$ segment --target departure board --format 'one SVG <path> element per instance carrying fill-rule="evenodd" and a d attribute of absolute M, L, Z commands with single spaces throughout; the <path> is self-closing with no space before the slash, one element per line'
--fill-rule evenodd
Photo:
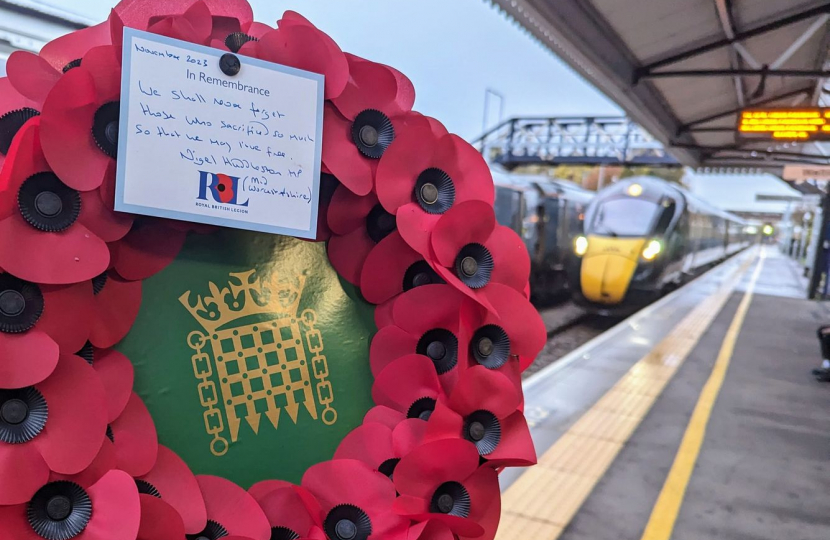
<path fill-rule="evenodd" d="M 818 140 L 830 140 L 830 109 L 824 108 L 773 108 L 769 109 L 749 109 L 741 111 L 738 123 L 738 131 L 741 138 L 753 140 L 813 141 Z"/>

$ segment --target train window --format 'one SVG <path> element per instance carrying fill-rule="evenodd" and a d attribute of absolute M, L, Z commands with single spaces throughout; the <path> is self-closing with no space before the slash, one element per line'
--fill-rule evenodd
<path fill-rule="evenodd" d="M 676 203 L 673 199 L 665 198 L 660 203 L 662 209 L 660 213 L 660 216 L 655 227 L 654 236 L 661 236 L 665 235 L 674 217 L 676 209 Z"/>
<path fill-rule="evenodd" d="M 520 194 L 515 190 L 503 187 L 497 186 L 494 208 L 496 219 L 499 224 L 509 227 L 518 233 L 521 220 L 519 201 Z"/>
<path fill-rule="evenodd" d="M 639 198 L 622 197 L 608 200 L 600 204 L 591 223 L 586 225 L 586 233 L 593 234 L 619 236 L 643 236 L 651 234 L 655 220 L 662 210 L 661 206 L 654 202 Z"/>

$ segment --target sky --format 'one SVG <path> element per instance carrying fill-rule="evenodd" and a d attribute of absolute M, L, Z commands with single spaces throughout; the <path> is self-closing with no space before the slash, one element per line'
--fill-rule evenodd
<path fill-rule="evenodd" d="M 250 0 L 256 20 L 274 26 L 283 11 L 291 9 L 301 13 L 334 38 L 344 50 L 369 59 L 394 66 L 410 77 L 416 88 L 416 110 L 441 120 L 448 129 L 471 141 L 481 133 L 484 122 L 485 93 L 489 88 L 504 97 L 504 119 L 512 116 L 591 115 L 621 115 L 620 109 L 530 36 L 520 27 L 483 0 Z M 103 20 L 115 4 L 115 0 L 35 0 L 95 20 Z M 498 120 L 499 98 L 491 97 L 487 126 L 492 127 Z"/>

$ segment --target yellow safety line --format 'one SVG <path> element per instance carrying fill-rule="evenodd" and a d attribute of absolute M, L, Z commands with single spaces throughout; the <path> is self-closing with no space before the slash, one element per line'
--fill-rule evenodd
<path fill-rule="evenodd" d="M 503 493 L 501 523 L 495 540 L 556 540 L 587 498 L 658 397 L 719 312 L 754 259 L 749 258 L 715 292 L 700 303 L 669 332 L 666 337 L 641 359 L 561 437 L 540 457 L 538 465 L 526 471 Z"/>
<path fill-rule="evenodd" d="M 703 388 L 684 435 L 670 472 L 654 506 L 648 523 L 640 540 L 669 540 L 671 536 L 695 465 L 704 439 L 711 413 L 723 384 L 735 347 L 736 341 L 742 327 L 752 299 L 754 288 L 764 262 L 765 252 L 762 253 L 746 291 L 726 334 L 711 374 Z"/>

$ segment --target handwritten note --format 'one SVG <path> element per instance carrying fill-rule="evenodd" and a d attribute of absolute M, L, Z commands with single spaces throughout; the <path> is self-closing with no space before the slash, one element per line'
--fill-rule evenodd
<path fill-rule="evenodd" d="M 227 52 L 130 29 L 125 28 L 115 210 L 160 217 L 309 238 L 316 235 L 322 132 L 323 76 L 238 55 L 242 67 L 235 76 L 226 75 L 220 68 L 220 57 Z"/>

